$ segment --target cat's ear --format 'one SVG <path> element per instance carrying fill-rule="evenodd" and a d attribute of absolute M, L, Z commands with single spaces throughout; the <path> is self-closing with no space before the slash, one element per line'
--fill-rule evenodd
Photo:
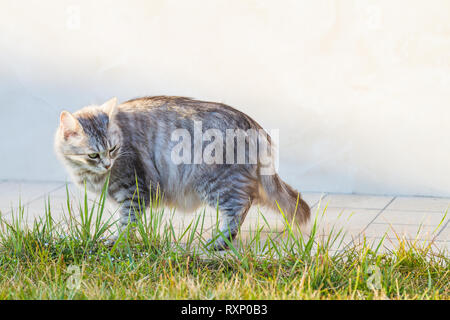
<path fill-rule="evenodd" d="M 117 111 L 117 98 L 115 97 L 109 100 L 102 105 L 103 110 L 108 114 L 110 118 L 113 118 Z"/>
<path fill-rule="evenodd" d="M 65 139 L 67 139 L 71 136 L 76 135 L 78 135 L 81 129 L 81 127 L 78 121 L 70 112 L 66 111 L 62 111 L 60 115 L 60 127 L 61 131 L 64 136 Z"/>

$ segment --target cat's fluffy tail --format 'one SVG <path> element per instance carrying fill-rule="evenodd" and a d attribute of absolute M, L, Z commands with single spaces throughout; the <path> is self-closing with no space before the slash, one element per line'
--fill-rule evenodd
<path fill-rule="evenodd" d="M 261 175 L 260 180 L 262 189 L 260 193 L 260 201 L 265 205 L 279 211 L 278 205 L 279 206 L 290 223 L 294 221 L 300 226 L 306 224 L 310 217 L 310 207 L 301 197 L 300 193 L 298 192 L 288 184 L 283 181 L 277 174 L 273 175 Z"/>

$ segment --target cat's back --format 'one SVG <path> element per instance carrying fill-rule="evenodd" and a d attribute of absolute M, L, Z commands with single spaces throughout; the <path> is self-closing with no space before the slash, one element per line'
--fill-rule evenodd
<path fill-rule="evenodd" d="M 160 121 L 166 121 L 173 124 L 178 123 L 183 127 L 185 126 L 181 124 L 187 120 L 191 121 L 202 121 L 208 127 L 220 128 L 225 126 L 228 128 L 253 129 L 260 129 L 261 127 L 257 122 L 244 113 L 225 104 L 216 102 L 203 101 L 181 96 L 153 96 L 149 97 L 145 97 L 129 100 L 119 105 L 119 110 L 123 113 L 128 115 L 137 121 L 145 119 L 156 119 Z"/>

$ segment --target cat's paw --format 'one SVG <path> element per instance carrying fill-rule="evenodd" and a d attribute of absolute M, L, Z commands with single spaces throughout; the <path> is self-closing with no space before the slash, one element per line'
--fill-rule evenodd
<path fill-rule="evenodd" d="M 216 239 L 209 239 L 206 243 L 208 249 L 211 249 L 215 251 L 220 251 L 229 249 L 229 246 L 225 240 L 221 237 L 220 237 Z"/>
<path fill-rule="evenodd" d="M 103 241 L 103 245 L 107 247 L 113 247 L 117 241 L 118 240 L 118 236 L 116 235 L 114 235 L 104 240 Z"/>

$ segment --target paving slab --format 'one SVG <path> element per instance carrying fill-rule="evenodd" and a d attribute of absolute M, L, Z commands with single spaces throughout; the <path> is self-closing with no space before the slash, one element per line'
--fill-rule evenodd
<path fill-rule="evenodd" d="M 420 211 L 431 212 L 429 211 L 438 212 L 445 212 L 449 208 L 450 204 L 450 198 L 422 197 L 396 197 L 394 200 L 386 209 L 391 210 L 401 210 L 416 211 Z"/>
<path fill-rule="evenodd" d="M 0 182 L 0 211 L 4 214 L 19 206 L 19 204 L 24 205 L 29 203 L 34 200 L 41 198 L 43 198 L 50 193 L 63 187 L 63 183 L 53 182 Z"/>
<path fill-rule="evenodd" d="M 327 234 L 333 230 L 335 232 L 342 229 L 343 232 L 350 234 L 357 235 L 375 219 L 379 213 L 378 209 L 337 208 L 326 208 L 317 216 L 317 225 L 320 231 L 320 235 Z"/>
<path fill-rule="evenodd" d="M 418 239 L 419 240 L 430 240 L 437 236 L 439 230 L 436 226 L 422 225 L 423 226 L 410 224 L 408 225 L 402 225 L 398 224 L 394 225 L 384 224 L 371 224 L 364 232 L 365 235 L 369 237 L 382 237 L 385 233 L 388 239 L 402 239 L 402 238 L 410 240 Z"/>
<path fill-rule="evenodd" d="M 308 204 L 311 208 L 315 208 L 321 202 L 323 202 L 327 195 L 324 193 L 302 193 L 302 199 L 304 199 Z"/>
<path fill-rule="evenodd" d="M 344 207 L 347 208 L 370 209 L 382 209 L 386 206 L 392 201 L 394 197 L 390 196 L 379 196 L 361 195 L 333 194 L 329 194 L 324 201 L 330 208 L 336 207 L 340 208 Z"/>
<path fill-rule="evenodd" d="M 449 220 L 449 215 L 446 216 L 445 214 L 439 211 L 425 211 L 403 210 L 394 210 L 386 209 L 381 213 L 373 223 L 401 224 L 420 225 L 420 224 L 432 226 L 436 226 Z"/>

